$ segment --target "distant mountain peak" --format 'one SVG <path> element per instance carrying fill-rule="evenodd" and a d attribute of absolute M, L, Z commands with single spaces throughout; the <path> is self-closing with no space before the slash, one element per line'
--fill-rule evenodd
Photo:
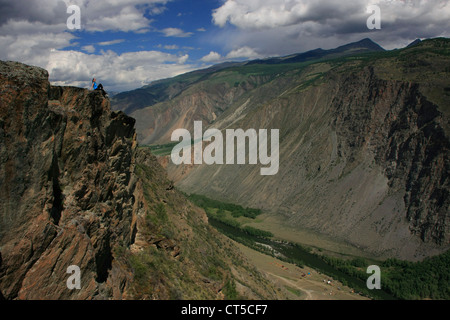
<path fill-rule="evenodd" d="M 407 46 L 407 48 L 412 47 L 421 43 L 422 41 L 421 39 L 417 39 L 411 43 Z"/>
<path fill-rule="evenodd" d="M 260 59 L 247 62 L 248 65 L 255 64 L 270 64 L 293 63 L 315 60 L 315 59 L 332 58 L 349 55 L 356 54 L 371 52 L 382 52 L 387 51 L 368 37 L 359 41 L 351 43 L 338 47 L 334 49 L 325 50 L 321 48 L 314 49 L 306 52 L 294 54 L 282 57 L 277 57 L 265 59 Z"/>
<path fill-rule="evenodd" d="M 335 50 L 345 49 L 354 48 L 363 48 L 368 49 L 374 51 L 385 51 L 385 49 L 371 39 L 369 38 L 364 38 L 362 40 L 344 45 L 339 47 Z"/>

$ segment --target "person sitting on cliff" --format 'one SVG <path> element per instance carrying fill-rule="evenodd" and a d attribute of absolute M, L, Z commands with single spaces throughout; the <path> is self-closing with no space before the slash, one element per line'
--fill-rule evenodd
<path fill-rule="evenodd" d="M 96 78 L 93 78 L 91 88 L 91 90 L 100 90 L 105 98 L 106 96 L 107 98 L 107 93 L 104 91 L 103 86 L 102 84 L 97 84 Z"/>

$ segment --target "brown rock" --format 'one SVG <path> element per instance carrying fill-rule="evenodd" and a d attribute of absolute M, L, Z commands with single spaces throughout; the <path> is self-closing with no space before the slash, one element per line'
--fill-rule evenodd
<path fill-rule="evenodd" d="M 1 152 L 0 171 L 0 247 L 2 258 L 0 269 L 0 289 L 6 299 L 91 299 L 104 293 L 119 298 L 128 278 L 113 266 L 113 250 L 119 241 L 129 245 L 131 241 L 134 199 L 133 195 L 134 185 L 130 183 L 133 170 L 133 156 L 135 148 L 134 120 L 121 113 L 111 113 L 108 101 L 98 93 L 71 87 L 50 87 L 46 70 L 9 62 L 0 62 L 0 86 L 2 93 L 0 100 L 0 148 Z M 82 271 L 82 290 L 70 290 L 66 288 L 67 268 L 72 265 L 78 265 Z M 101 285 L 115 289 L 99 291 Z"/>

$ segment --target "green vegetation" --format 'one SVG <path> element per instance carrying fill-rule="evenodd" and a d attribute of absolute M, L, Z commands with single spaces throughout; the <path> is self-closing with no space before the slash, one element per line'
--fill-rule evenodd
<path fill-rule="evenodd" d="M 191 194 L 193 195 L 188 196 L 188 199 L 203 209 L 214 208 L 218 209 L 220 215 L 224 211 L 229 211 L 234 218 L 240 217 L 242 216 L 254 219 L 262 213 L 260 209 L 246 208 L 242 207 L 242 206 L 230 203 L 227 203 L 211 199 L 201 195 Z"/>
<path fill-rule="evenodd" d="M 263 239 L 264 238 L 268 239 L 274 236 L 271 232 L 266 231 L 255 228 L 248 226 L 243 226 L 238 222 L 234 220 L 225 218 L 223 217 L 219 217 L 212 215 L 208 215 L 209 220 L 216 220 L 214 221 L 219 222 L 223 225 L 225 225 L 238 230 L 245 234 L 249 236 Z"/>
<path fill-rule="evenodd" d="M 245 208 L 242 206 L 211 199 L 201 195 L 192 194 L 187 198 L 198 206 L 204 209 L 207 214 L 208 218 L 227 226 L 236 229 L 249 236 L 259 238 L 269 238 L 273 237 L 273 233 L 248 226 L 244 226 L 235 218 L 244 217 L 254 219 L 261 214 L 261 209 Z"/>
<path fill-rule="evenodd" d="M 151 164 L 158 162 L 155 157 L 151 157 L 148 162 L 136 164 L 135 173 L 141 178 L 145 203 L 143 207 L 142 215 L 138 218 L 140 237 L 144 238 L 146 244 L 136 250 L 131 250 L 125 242 L 114 248 L 114 258 L 117 263 L 132 276 L 133 280 L 130 284 L 130 294 L 135 299 L 192 299 L 196 300 L 213 299 L 217 297 L 217 287 L 227 286 L 223 290 L 225 297 L 232 299 L 236 296 L 235 280 L 230 269 L 230 263 L 239 271 L 247 270 L 240 257 L 212 232 L 212 227 L 204 223 L 203 214 L 197 210 L 192 210 L 191 205 L 186 206 L 186 199 L 177 192 L 167 192 L 166 187 L 169 182 L 165 177 L 163 169 Z M 183 209 L 184 217 L 181 222 L 178 218 Z"/>
<path fill-rule="evenodd" d="M 248 208 L 207 198 L 199 195 L 192 195 L 188 198 L 206 211 L 211 225 L 230 238 L 251 248 L 299 266 L 307 265 L 361 292 L 365 295 L 381 299 L 450 299 L 450 252 L 418 262 L 411 262 L 389 259 L 383 262 L 369 261 L 361 257 L 355 257 L 351 259 L 344 259 L 327 256 L 321 253 L 312 253 L 310 249 L 297 244 L 287 243 L 269 240 L 275 236 L 270 232 L 243 225 L 238 218 L 243 217 L 249 217 L 254 220 L 261 212 L 260 210 Z M 364 284 L 369 276 L 366 272 L 367 267 L 372 264 L 376 264 L 380 266 L 382 272 L 381 277 L 382 291 L 378 290 L 369 291 Z"/>
<path fill-rule="evenodd" d="M 371 291 L 367 289 L 365 281 L 369 275 L 363 280 L 358 277 L 351 276 L 325 262 L 321 257 L 311 253 L 309 248 L 304 248 L 302 245 L 276 241 L 266 238 L 256 237 L 244 232 L 241 228 L 234 227 L 232 223 L 226 224 L 220 221 L 210 217 L 208 222 L 219 231 L 230 238 L 248 247 L 260 252 L 300 267 L 308 266 L 351 287 L 367 296 L 379 299 L 394 299 L 385 292 L 379 290 Z"/>
<path fill-rule="evenodd" d="M 285 286 L 286 289 L 293 294 L 299 297 L 305 296 L 304 295 L 304 294 L 301 290 L 294 288 L 293 288 L 289 286 Z"/>
<path fill-rule="evenodd" d="M 168 265 L 171 261 L 164 257 L 163 253 L 151 247 L 145 251 L 135 255 L 128 254 L 126 255 L 129 266 L 134 274 L 134 287 L 135 291 L 134 293 L 136 298 L 141 298 L 140 294 L 144 292 L 149 295 L 153 294 L 154 290 L 168 273 L 170 266 Z M 167 266 L 167 268 L 162 269 L 162 266 Z"/>
<path fill-rule="evenodd" d="M 228 280 L 225 285 L 223 289 L 223 292 L 226 300 L 237 300 L 239 299 L 239 295 L 236 289 L 236 285 L 234 281 L 230 280 Z"/>
<path fill-rule="evenodd" d="M 400 299 L 412 300 L 417 299 L 442 299 L 446 300 L 450 299 L 450 250 L 445 253 L 434 257 L 428 258 L 420 262 L 411 262 L 394 259 L 389 259 L 379 264 L 381 271 L 381 287 L 387 292 Z M 364 258 L 358 258 L 351 260 L 346 260 L 324 256 L 320 256 L 328 264 L 350 276 L 365 280 L 369 277 L 365 269 L 370 265 Z"/>
<path fill-rule="evenodd" d="M 261 211 L 215 200 L 199 195 L 191 195 L 187 197 L 198 206 L 204 209 L 207 214 L 210 224 L 219 231 L 228 237 L 248 247 L 281 260 L 301 267 L 307 265 L 352 287 L 363 293 L 367 296 L 371 296 L 380 299 L 389 299 L 393 298 L 384 292 L 371 292 L 366 288 L 365 277 L 364 281 L 359 277 L 347 274 L 324 261 L 323 258 L 312 253 L 310 248 L 306 248 L 298 244 L 289 243 L 273 240 L 274 235 L 270 232 L 247 226 L 241 221 L 245 221 L 249 219 L 254 220 Z M 352 265 L 359 266 L 366 262 L 362 259 L 354 259 Z"/>
<path fill-rule="evenodd" d="M 253 64 L 242 66 L 229 68 L 227 71 L 232 71 L 237 72 L 243 75 L 250 76 L 269 76 L 273 77 L 282 74 L 296 70 L 301 69 L 311 64 L 312 64 L 312 60 L 307 62 L 292 63 L 269 65 L 271 64 Z"/>
<path fill-rule="evenodd" d="M 149 148 L 153 155 L 158 156 L 165 156 L 170 155 L 173 149 L 178 143 L 179 142 L 172 142 L 174 143 L 169 143 L 161 145 L 141 146 L 144 148 Z"/>
<path fill-rule="evenodd" d="M 382 284 L 386 289 L 396 296 L 402 299 L 439 299 L 450 300 L 450 250 L 445 253 L 437 256 L 428 258 L 416 263 L 412 262 L 402 261 L 395 259 L 389 259 L 382 263 Z"/>
<path fill-rule="evenodd" d="M 253 227 L 247 226 L 246 226 L 242 228 L 243 231 L 251 236 L 253 236 L 259 238 L 270 238 L 274 236 L 271 232 L 258 229 Z"/>

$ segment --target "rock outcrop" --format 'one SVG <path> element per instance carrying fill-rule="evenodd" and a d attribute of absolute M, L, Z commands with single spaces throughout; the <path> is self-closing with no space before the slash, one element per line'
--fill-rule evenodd
<path fill-rule="evenodd" d="M 71 298 L 84 299 L 101 294 L 102 287 L 111 287 L 114 297 L 121 297 L 120 283 L 126 283 L 127 275 L 112 271 L 114 267 L 112 255 L 113 248 L 120 242 L 130 245 L 133 241 L 133 214 L 135 182 L 132 178 L 133 166 L 133 154 L 136 149 L 134 126 L 135 121 L 122 113 L 110 113 L 109 102 L 98 93 L 76 88 L 49 87 L 47 71 L 15 63 L 2 63 L 0 67 L 0 82 L 2 94 L 0 99 L 0 148 L 1 152 L 0 171 L 0 210 L 1 214 L 0 237 L 2 260 L 0 276 L 0 287 L 5 298 L 33 299 L 46 298 Z M 81 290 L 70 291 L 64 286 L 68 277 L 67 268 L 74 264 L 83 271 L 81 281 L 85 284 Z"/>
<path fill-rule="evenodd" d="M 337 129 L 337 133 L 344 142 L 348 158 L 358 158 L 358 153 L 371 156 L 382 169 L 388 183 L 390 194 L 399 193 L 403 196 L 406 220 L 410 223 L 410 229 L 413 234 L 418 235 L 423 242 L 436 244 L 446 248 L 450 242 L 450 183 L 449 179 L 450 167 L 450 140 L 444 129 L 448 119 L 438 106 L 427 99 L 421 91 L 420 85 L 414 82 L 388 81 L 379 79 L 372 68 L 368 68 L 341 81 L 344 92 L 338 92 L 332 106 L 335 119 L 333 126 Z"/>
<path fill-rule="evenodd" d="M 120 112 L 111 112 L 109 101 L 98 92 L 72 87 L 54 87 L 49 84 L 47 71 L 13 62 L 0 62 L 0 295 L 6 299 L 113 299 L 224 298 L 221 290 L 227 281 L 233 281 L 234 277 L 229 264 L 222 261 L 222 268 L 216 272 L 213 279 L 207 279 L 208 272 L 226 248 L 234 252 L 230 244 L 208 226 L 205 213 L 195 208 L 178 192 L 167 187 L 171 184 L 153 156 L 138 147 L 134 128 L 135 120 Z M 81 289 L 70 290 L 67 286 L 69 266 L 78 266 L 81 272 Z M 274 297 L 262 290 L 258 283 L 253 283 L 254 292 L 259 292 L 259 297 Z M 150 260 L 157 257 L 158 263 Z"/>

